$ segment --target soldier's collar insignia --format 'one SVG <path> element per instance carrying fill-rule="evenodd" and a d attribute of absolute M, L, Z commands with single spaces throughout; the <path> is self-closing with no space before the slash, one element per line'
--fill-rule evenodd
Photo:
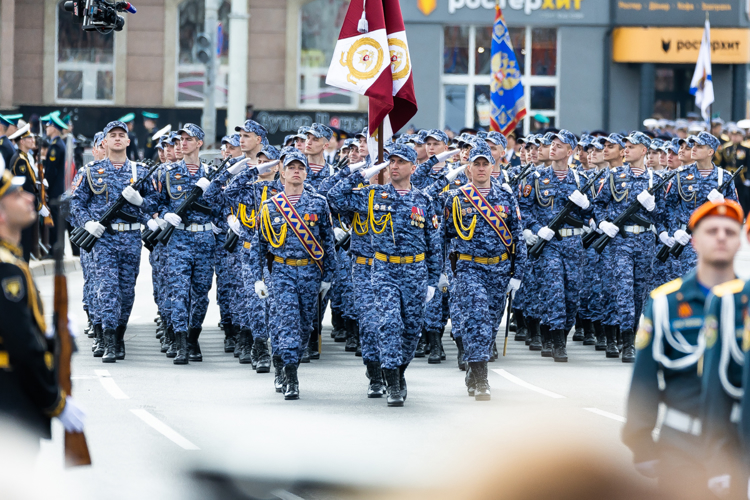
<path fill-rule="evenodd" d="M 694 174 L 690 173 L 692 174 L 690 174 L 685 178 L 688 180 L 692 180 L 694 178 Z"/>
<path fill-rule="evenodd" d="M 181 173 L 180 175 L 179 173 L 175 175 L 176 180 L 177 179 L 180 179 L 181 177 Z"/>
<path fill-rule="evenodd" d="M 621 173 L 619 177 L 621 178 L 625 178 L 626 176 L 626 174 L 625 173 Z"/>
<path fill-rule="evenodd" d="M 385 199 L 388 197 L 388 193 L 387 192 L 383 192 L 381 195 L 382 198 Z"/>
<path fill-rule="evenodd" d="M 550 179 L 545 179 L 541 182 L 543 182 L 543 184 L 548 184 L 550 183 Z"/>
<path fill-rule="evenodd" d="M 25 285 L 21 277 L 17 276 L 2 279 L 2 287 L 5 297 L 12 302 L 19 302 L 25 294 Z"/>
<path fill-rule="evenodd" d="M 103 174 L 105 171 L 106 170 L 102 168 L 101 167 L 98 171 L 99 174 Z"/>

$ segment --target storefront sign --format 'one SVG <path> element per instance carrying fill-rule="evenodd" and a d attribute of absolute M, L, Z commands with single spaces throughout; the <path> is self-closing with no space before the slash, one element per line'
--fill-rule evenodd
<path fill-rule="evenodd" d="M 747 0 L 616 0 L 614 4 L 615 25 L 656 26 L 702 26 L 708 13 L 712 26 L 731 27 L 748 25 L 748 19 L 745 13 Z"/>
<path fill-rule="evenodd" d="M 367 124 L 367 113 L 345 112 L 304 111 L 256 111 L 253 118 L 267 129 L 269 142 L 273 144 L 281 144 L 285 135 L 296 133 L 299 127 L 308 126 L 315 122 L 325 124 L 343 130 L 348 133 L 353 134 L 362 130 Z"/>
<path fill-rule="evenodd" d="M 687 63 L 694 64 L 697 60 L 703 32 L 703 28 L 616 28 L 613 32 L 613 61 L 627 63 L 634 62 L 669 63 Z M 750 62 L 750 29 L 711 29 L 712 64 L 745 64 Z"/>

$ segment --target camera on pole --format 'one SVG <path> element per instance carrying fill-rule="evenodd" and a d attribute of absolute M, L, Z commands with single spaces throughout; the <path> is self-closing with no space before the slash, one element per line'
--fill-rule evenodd
<path fill-rule="evenodd" d="M 124 26 L 124 19 L 118 13 L 123 12 L 136 13 L 135 7 L 128 2 L 123 2 L 111 3 L 105 0 L 69 0 L 64 3 L 64 9 L 73 14 L 82 25 L 83 31 L 96 31 L 105 34 L 115 31 L 121 31 Z"/>

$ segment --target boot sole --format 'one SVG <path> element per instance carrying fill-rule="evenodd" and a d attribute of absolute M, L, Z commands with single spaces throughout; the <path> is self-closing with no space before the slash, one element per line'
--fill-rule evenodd
<path fill-rule="evenodd" d="M 525 342 L 526 338 L 524 337 L 514 337 L 514 341 L 523 342 Z"/>
<path fill-rule="evenodd" d="M 597 351 L 606 351 L 606 346 L 596 346 L 595 349 Z"/>
<path fill-rule="evenodd" d="M 615 353 L 607 353 L 606 356 L 606 358 L 610 358 L 615 359 L 620 357 L 619 353 L 613 354 Z"/>
<path fill-rule="evenodd" d="M 241 360 L 240 359 L 239 364 L 252 364 L 250 360 Z"/>
<path fill-rule="evenodd" d="M 398 401 L 400 402 L 388 402 L 387 405 L 389 407 L 402 407 L 404 406 L 404 402 L 402 401 Z"/>
<path fill-rule="evenodd" d="M 491 399 L 491 395 L 475 395 L 475 400 L 478 401 L 490 401 Z"/>
<path fill-rule="evenodd" d="M 546 358 L 550 358 L 553 357 L 552 353 L 542 353 L 541 356 Z"/>
<path fill-rule="evenodd" d="M 441 363 L 441 359 L 435 360 L 430 359 L 429 361 L 428 359 L 428 364 L 439 364 Z"/>
<path fill-rule="evenodd" d="M 314 355 L 310 355 L 310 359 L 313 360 L 319 360 L 320 358 L 320 354 L 316 352 Z"/>
<path fill-rule="evenodd" d="M 270 371 L 270 367 L 257 367 L 256 369 L 256 373 L 269 373 Z"/>
<path fill-rule="evenodd" d="M 529 348 L 530 351 L 541 351 L 542 349 L 542 347 L 540 346 L 536 346 L 530 345 Z"/>
<path fill-rule="evenodd" d="M 356 347 L 346 347 L 345 350 L 345 352 L 356 352 Z"/>
<path fill-rule="evenodd" d="M 554 361 L 557 362 L 568 362 L 568 358 L 567 357 L 565 358 L 554 358 Z"/>
<path fill-rule="evenodd" d="M 175 360 L 174 359 L 173 364 L 178 365 L 187 365 L 190 363 L 187 361 L 179 361 Z"/>
<path fill-rule="evenodd" d="M 203 360 L 203 358 L 201 357 L 190 357 L 189 360 L 191 362 L 202 362 Z"/>
<path fill-rule="evenodd" d="M 167 353 L 166 356 L 167 358 L 172 359 L 176 357 L 176 353 L 174 354 Z"/>
<path fill-rule="evenodd" d="M 368 394 L 367 397 L 371 399 L 376 399 L 381 398 L 385 395 L 384 394 L 380 394 L 374 393 L 376 394 Z"/>
<path fill-rule="evenodd" d="M 284 399 L 287 400 L 299 400 L 299 396 L 298 395 L 294 396 L 286 396 L 285 394 Z"/>
<path fill-rule="evenodd" d="M 105 363 L 115 363 L 116 361 L 116 359 L 115 358 L 111 359 L 107 359 L 102 357 L 102 362 Z"/>
<path fill-rule="evenodd" d="M 425 354 L 423 353 L 421 354 L 415 354 L 414 358 L 424 358 L 425 356 Z"/>
<path fill-rule="evenodd" d="M 282 391 L 283 393 L 282 388 L 278 387 L 280 388 L 276 388 L 275 391 L 277 393 L 282 393 Z"/>
<path fill-rule="evenodd" d="M 596 345 L 596 342 L 594 341 L 590 341 L 584 340 L 583 343 L 584 346 L 587 346 Z"/>
<path fill-rule="evenodd" d="M 622 358 L 622 362 L 625 363 L 633 363 L 635 362 L 635 358 Z"/>
<path fill-rule="evenodd" d="M 93 357 L 97 358 L 101 358 L 103 355 L 103 353 L 93 353 Z"/>

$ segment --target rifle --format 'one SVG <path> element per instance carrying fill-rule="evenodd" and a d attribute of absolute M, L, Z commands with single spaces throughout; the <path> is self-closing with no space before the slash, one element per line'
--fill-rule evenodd
<path fill-rule="evenodd" d="M 67 283 L 63 265 L 65 239 L 64 235 L 66 228 L 65 224 L 60 223 L 57 227 L 58 237 L 54 249 L 55 270 L 54 283 L 54 309 L 53 320 L 55 328 L 55 351 L 57 362 L 58 383 L 62 391 L 68 395 L 72 395 L 71 368 L 71 359 L 75 346 L 68 327 L 68 306 Z M 66 432 L 64 442 L 66 468 L 91 464 L 91 458 L 84 433 Z M 68 201 L 55 201 L 60 215 L 58 221 L 66 220 L 68 208 Z"/>
<path fill-rule="evenodd" d="M 520 183 L 528 174 L 533 166 L 530 162 L 527 166 L 522 169 L 517 175 L 510 179 L 509 184 L 512 188 L 516 188 Z"/>
<path fill-rule="evenodd" d="M 626 233 L 624 229 L 626 223 L 630 221 L 635 217 L 637 213 L 642 207 L 638 200 L 634 200 L 623 212 L 614 219 L 612 223 L 617 226 L 621 235 L 626 238 Z M 594 244 L 594 248 L 597 253 L 601 254 L 605 248 L 613 238 L 611 238 L 606 233 L 600 235 Z M 674 170 L 663 178 L 660 182 L 648 189 L 648 193 L 652 195 L 664 187 L 678 172 Z M 599 234 L 593 231 L 588 234 Z M 633 221 L 637 223 L 640 221 Z"/>
<path fill-rule="evenodd" d="M 185 197 L 183 201 L 174 213 L 182 218 L 184 224 L 186 214 L 203 194 L 203 190 L 199 186 L 194 186 L 190 193 Z M 165 245 L 167 245 L 177 227 L 171 224 L 167 224 L 166 228 L 162 229 L 160 228 L 154 231 L 149 241 L 152 242 L 156 240 Z M 231 157 L 224 160 L 214 171 L 209 172 L 204 176 L 210 181 L 214 179 L 218 174 L 222 172 L 232 158 Z"/>
<path fill-rule="evenodd" d="M 105 212 L 100 218 L 98 222 L 104 226 L 109 230 L 109 225 L 110 221 L 118 217 L 124 218 L 126 221 L 135 217 L 121 213 L 121 210 L 128 202 L 121 193 L 118 198 Z M 78 246 L 85 251 L 90 252 L 99 239 L 90 233 L 83 227 L 77 227 L 71 235 L 71 242 Z M 138 192 L 144 183 L 150 178 L 154 171 L 158 168 L 159 164 L 152 165 L 148 162 L 150 169 L 147 174 L 129 185 Z"/>
<path fill-rule="evenodd" d="M 509 334 L 510 316 L 511 312 L 513 303 L 513 293 L 511 290 L 508 294 L 508 309 L 506 315 L 506 322 L 504 343 L 503 352 L 503 356 L 505 356 L 507 351 L 508 339 Z M 515 248 L 515 242 L 511 249 L 511 257 L 510 274 L 510 278 L 513 279 L 515 272 L 515 259 L 516 255 Z"/>
<path fill-rule="evenodd" d="M 723 195 L 728 187 L 733 184 L 736 177 L 743 172 L 746 167 L 745 165 L 741 165 L 735 172 L 732 176 L 728 179 L 719 187 L 718 191 Z M 668 251 L 674 258 L 679 258 L 686 247 L 676 242 Z M 687 234 L 692 234 L 692 231 L 690 229 L 686 229 Z"/>
<path fill-rule="evenodd" d="M 561 210 L 552 220 L 547 227 L 555 232 L 558 240 L 562 239 L 558 232 L 561 226 L 565 223 L 581 226 L 582 222 L 570 216 L 570 213 L 578 206 L 569 199 Z M 529 256 L 533 258 L 538 258 L 542 253 L 548 241 L 540 237 L 537 242 L 529 251 Z M 594 185 L 597 180 L 604 174 L 606 170 L 602 169 L 588 181 L 584 187 L 579 190 L 582 193 L 589 191 Z"/>

